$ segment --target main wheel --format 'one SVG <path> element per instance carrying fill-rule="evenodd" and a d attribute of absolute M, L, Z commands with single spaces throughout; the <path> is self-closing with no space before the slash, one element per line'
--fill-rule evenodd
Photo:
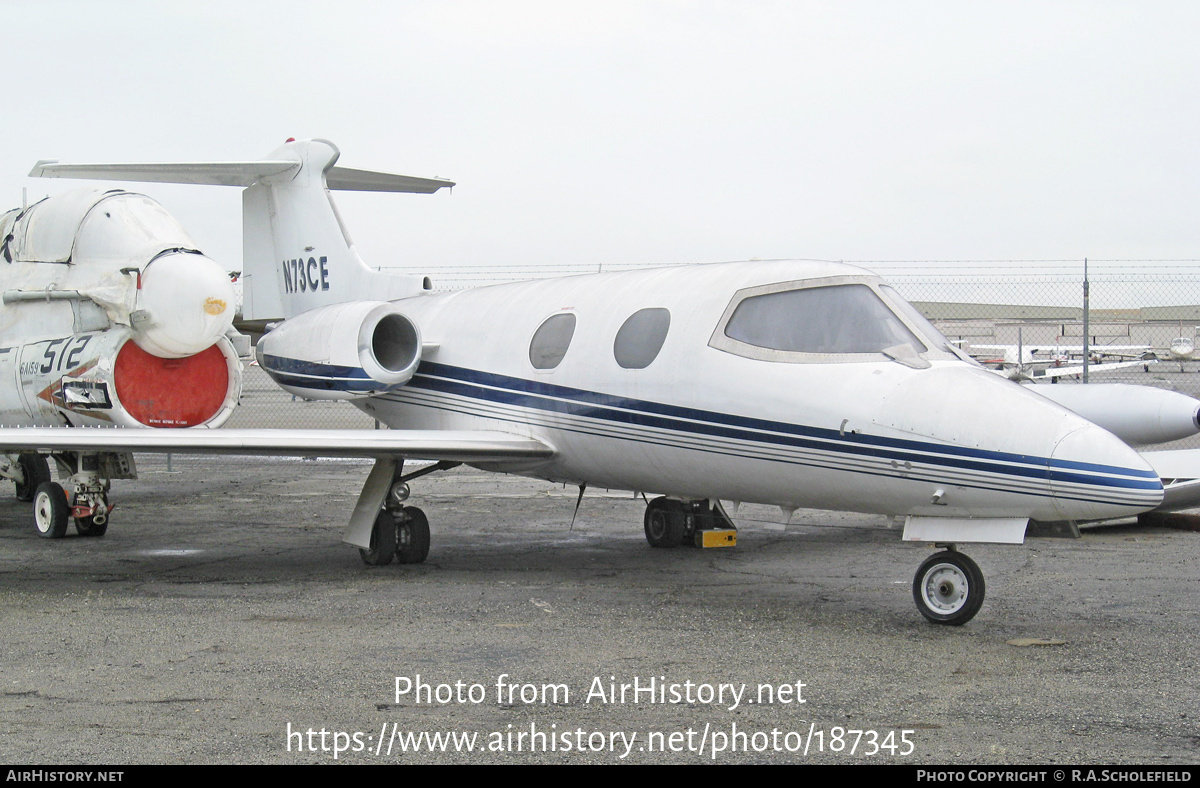
<path fill-rule="evenodd" d="M 44 538 L 62 538 L 66 533 L 70 510 L 69 504 L 65 490 L 57 482 L 45 481 L 38 486 L 34 495 L 34 522 L 37 533 Z"/>
<path fill-rule="evenodd" d="M 430 533 L 428 519 L 420 508 L 408 506 L 403 508 L 403 517 L 397 525 L 397 536 L 396 559 L 398 563 L 411 564 L 424 562 L 428 555 L 430 544 Z"/>
<path fill-rule="evenodd" d="M 960 553 L 947 550 L 935 554 L 922 563 L 915 575 L 913 586 L 913 596 L 919 610 L 923 616 L 933 623 L 955 626 L 964 624 L 975 616 L 984 601 L 985 589 L 983 574 L 973 560 Z"/>
<path fill-rule="evenodd" d="M 16 483 L 16 496 L 19 501 L 32 501 L 38 488 L 42 483 L 51 481 L 51 476 L 47 461 L 43 455 L 26 453 L 19 455 L 18 462 L 25 479 L 24 483 Z"/>
<path fill-rule="evenodd" d="M 674 548 L 682 544 L 685 530 L 685 520 L 683 508 L 679 502 L 661 497 L 653 500 L 648 504 L 644 517 L 644 528 L 646 539 L 651 546 L 657 548 Z"/>
<path fill-rule="evenodd" d="M 377 516 L 372 532 L 370 542 L 370 548 L 365 550 L 360 548 L 359 552 L 362 559 L 367 565 L 386 565 L 391 563 L 395 555 L 397 543 L 396 524 L 392 515 L 385 510 L 381 510 Z"/>

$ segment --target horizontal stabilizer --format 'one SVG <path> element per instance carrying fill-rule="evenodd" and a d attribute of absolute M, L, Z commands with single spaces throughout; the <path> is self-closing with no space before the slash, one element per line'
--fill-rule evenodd
<path fill-rule="evenodd" d="M 131 451 L 136 452 L 315 457 L 404 457 L 472 462 L 545 459 L 554 455 L 551 447 L 535 439 L 497 431 L 222 429 L 157 428 L 151 429 L 80 428 L 0 428 L 0 451 L 7 453 L 38 451 Z"/>
<path fill-rule="evenodd" d="M 29 173 L 30 177 L 83 179 L 235 186 L 249 187 L 259 180 L 271 176 L 298 170 L 301 163 L 295 160 L 266 161 L 261 160 L 244 162 L 162 163 L 96 164 L 61 164 L 55 161 L 39 161 Z"/>
<path fill-rule="evenodd" d="M 430 194 L 444 187 L 453 187 L 456 183 L 446 180 L 432 179 L 339 167 L 335 166 L 326 171 L 326 183 L 329 188 L 335 190 L 390 192 Z"/>
<path fill-rule="evenodd" d="M 170 183 L 248 187 L 263 179 L 281 175 L 295 175 L 302 163 L 297 160 L 268 160 L 236 162 L 90 164 L 63 164 L 50 160 L 38 162 L 29 173 L 30 177 Z M 339 190 L 431 194 L 442 188 L 455 186 L 455 182 L 333 166 L 325 172 L 327 188 Z"/>

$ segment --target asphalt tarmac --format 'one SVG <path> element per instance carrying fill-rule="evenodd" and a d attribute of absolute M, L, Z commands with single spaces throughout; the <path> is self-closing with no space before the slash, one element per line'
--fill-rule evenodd
<path fill-rule="evenodd" d="M 1200 532 L 1131 526 L 1089 530 L 1080 540 L 1032 539 L 1026 545 L 965 547 L 987 575 L 987 599 L 976 619 L 958 629 L 930 625 L 916 612 L 911 576 L 932 548 L 905 543 L 884 517 L 802 511 L 786 530 L 771 522 L 779 512 L 758 506 L 738 510 L 739 545 L 730 549 L 651 549 L 642 536 L 643 504 L 626 493 L 588 492 L 572 526 L 576 490 L 462 468 L 417 480 L 411 502 L 424 508 L 433 526 L 433 548 L 424 565 L 368 567 L 340 534 L 369 465 L 353 462 L 176 457 L 139 456 L 139 481 L 115 482 L 113 523 L 104 538 L 39 539 L 32 530 L 29 507 L 6 494 L 0 505 L 0 762 L 56 764 L 548 763 L 1121 764 L 1177 765 L 1200 763 L 1200 635 Z M 454 731 L 468 738 L 430 739 Z"/>

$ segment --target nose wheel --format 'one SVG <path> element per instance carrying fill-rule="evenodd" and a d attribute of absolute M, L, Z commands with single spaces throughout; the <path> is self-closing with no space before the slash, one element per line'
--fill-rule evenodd
<path fill-rule="evenodd" d="M 950 548 L 935 554 L 923 562 L 916 572 L 913 584 L 913 595 L 918 609 L 925 618 L 934 623 L 952 626 L 959 626 L 972 619 L 982 606 L 985 594 L 985 584 L 982 572 L 973 560 Z"/>
<path fill-rule="evenodd" d="M 52 481 L 45 481 L 38 486 L 33 496 L 34 522 L 36 531 L 41 537 L 55 539 L 63 537 L 67 530 L 71 508 L 68 502 L 67 495 L 62 486 Z"/>

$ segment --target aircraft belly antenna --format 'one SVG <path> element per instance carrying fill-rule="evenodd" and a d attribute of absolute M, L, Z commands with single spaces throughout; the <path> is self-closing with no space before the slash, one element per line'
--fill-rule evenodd
<path fill-rule="evenodd" d="M 573 526 L 577 516 L 587 486 L 586 482 L 579 485 L 579 492 L 575 506 L 569 529 L 569 532 L 573 530 Z"/>

